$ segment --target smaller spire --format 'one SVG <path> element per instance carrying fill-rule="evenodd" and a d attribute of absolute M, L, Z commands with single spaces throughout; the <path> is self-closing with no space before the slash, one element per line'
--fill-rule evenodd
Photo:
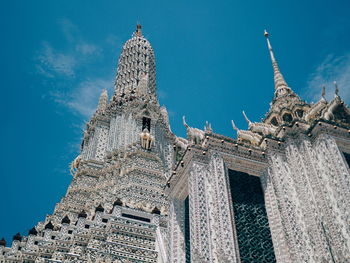
<path fill-rule="evenodd" d="M 105 112 L 106 108 L 107 108 L 108 100 L 108 94 L 106 89 L 103 89 L 100 96 L 98 105 L 97 110 L 97 112 L 101 113 Z"/>
<path fill-rule="evenodd" d="M 322 90 L 321 99 L 322 101 L 326 101 L 326 90 L 325 86 L 322 86 Z"/>
<path fill-rule="evenodd" d="M 135 35 L 139 37 L 143 36 L 142 35 L 141 26 L 140 24 L 137 24 L 136 29 Z"/>
<path fill-rule="evenodd" d="M 336 81 L 332 82 L 334 83 L 335 89 L 335 97 L 339 97 L 339 90 L 338 85 Z"/>
<path fill-rule="evenodd" d="M 270 36 L 266 30 L 264 31 L 264 35 L 266 38 L 268 47 L 271 58 L 274 75 L 275 91 L 275 96 L 277 97 L 285 94 L 290 92 L 291 90 L 288 86 L 281 72 L 280 71 L 277 61 L 276 61 L 272 47 L 268 37 Z"/>

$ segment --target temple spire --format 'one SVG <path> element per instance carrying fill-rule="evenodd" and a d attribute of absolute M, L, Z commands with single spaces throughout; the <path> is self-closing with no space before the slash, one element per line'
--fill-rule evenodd
<path fill-rule="evenodd" d="M 266 37 L 267 43 L 271 58 L 274 75 L 275 91 L 275 97 L 283 96 L 284 95 L 292 92 L 290 88 L 288 86 L 278 66 L 278 64 L 275 58 L 271 44 L 268 37 L 270 36 L 266 30 L 264 32 L 264 36 Z"/>
<path fill-rule="evenodd" d="M 117 101 L 120 105 L 139 99 L 157 102 L 156 87 L 156 67 L 154 51 L 149 41 L 141 34 L 141 25 L 138 24 L 132 38 L 127 41 L 123 46 L 119 60 L 117 70 L 117 75 L 115 85 L 115 92 L 112 100 Z"/>
<path fill-rule="evenodd" d="M 98 105 L 97 110 L 97 112 L 102 113 L 106 110 L 108 102 L 108 97 L 107 90 L 105 89 L 103 89 L 100 96 Z"/>

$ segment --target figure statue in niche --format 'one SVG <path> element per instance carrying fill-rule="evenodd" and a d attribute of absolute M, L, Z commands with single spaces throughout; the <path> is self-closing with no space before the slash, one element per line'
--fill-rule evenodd
<path fill-rule="evenodd" d="M 151 147 L 154 141 L 154 136 L 152 136 L 147 128 L 145 128 L 140 135 L 141 141 L 141 145 L 143 148 L 148 150 L 152 148 Z"/>

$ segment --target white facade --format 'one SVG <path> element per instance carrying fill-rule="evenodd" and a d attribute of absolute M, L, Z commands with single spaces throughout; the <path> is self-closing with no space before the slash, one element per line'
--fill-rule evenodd
<path fill-rule="evenodd" d="M 16 235 L 10 247 L 0 240 L 0 262 L 182 262 L 202 263 L 207 262 L 318 262 L 350 262 L 350 111 L 338 95 L 337 89 L 333 100 L 329 103 L 322 97 L 318 103 L 311 105 L 301 100 L 286 83 L 280 71 L 268 39 L 268 46 L 272 61 L 275 83 L 275 94 L 270 110 L 262 123 L 253 123 L 246 117 L 249 130 L 240 130 L 233 124 L 237 132 L 237 140 L 214 133 L 208 123 L 204 131 L 188 126 L 184 119 L 188 140 L 176 136 L 171 132 L 166 108 L 159 106 L 156 93 L 155 55 L 150 44 L 142 35 L 139 25 L 134 36 L 125 43 L 119 60 L 114 94 L 109 102 L 106 90 L 102 92 L 97 109 L 86 128 L 80 154 L 72 163 L 71 171 L 73 178 L 66 194 L 56 206 L 53 214 L 30 230 L 27 236 Z"/>

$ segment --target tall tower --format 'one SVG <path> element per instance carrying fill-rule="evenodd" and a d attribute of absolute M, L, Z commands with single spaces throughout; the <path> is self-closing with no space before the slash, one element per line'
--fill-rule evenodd
<path fill-rule="evenodd" d="M 118 65 L 114 94 L 109 102 L 106 90 L 102 91 L 96 111 L 86 126 L 80 154 L 72 163 L 71 171 L 73 178 L 66 194 L 56 206 L 54 212 L 32 229 L 27 236 L 23 237 L 19 235 L 15 237 L 11 248 L 6 248 L 0 244 L 0 257 L 14 260 L 19 258 L 28 262 L 48 262 L 47 258 L 56 262 L 166 262 L 166 219 L 169 205 L 164 190 L 173 165 L 174 155 L 173 145 L 177 139 L 170 130 L 166 109 L 159 106 L 156 91 L 156 76 L 155 57 L 150 42 L 141 34 L 141 26 L 137 25 L 136 33 L 123 46 Z"/>
<path fill-rule="evenodd" d="M 233 127 L 237 132 L 237 140 L 214 133 L 211 129 L 200 132 L 196 129 L 188 127 L 188 133 L 191 144 L 176 167 L 175 173 L 167 180 L 170 186 L 167 190 L 171 200 L 169 219 L 169 262 L 193 262 L 232 263 L 268 262 L 289 263 L 350 262 L 350 109 L 340 97 L 336 84 L 334 100 L 327 102 L 324 97 L 324 89 L 320 100 L 314 104 L 305 103 L 287 84 L 278 66 L 267 32 L 265 34 L 274 73 L 274 96 L 267 114 L 262 122 L 251 122 L 243 110 L 243 116 L 249 125 L 247 130 L 239 129 L 232 120 Z"/>

